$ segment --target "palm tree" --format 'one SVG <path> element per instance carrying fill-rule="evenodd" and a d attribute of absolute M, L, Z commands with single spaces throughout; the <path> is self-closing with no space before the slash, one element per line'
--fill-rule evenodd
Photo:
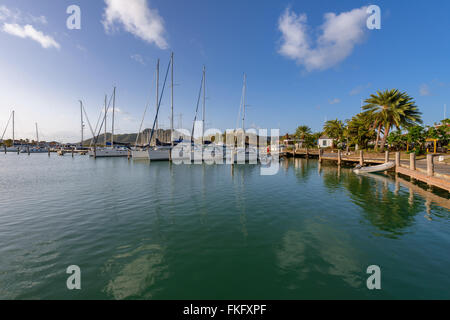
<path fill-rule="evenodd" d="M 307 137 L 305 136 L 311 135 L 312 131 L 311 130 L 308 126 L 304 125 L 305 126 L 299 126 L 297 129 L 295 134 L 298 139 L 304 139 Z"/>
<path fill-rule="evenodd" d="M 375 138 L 375 133 L 372 124 L 370 115 L 367 113 L 360 113 L 355 116 L 347 122 L 347 128 L 346 133 L 349 138 L 351 143 L 357 145 L 363 149 L 365 149 L 370 141 Z"/>
<path fill-rule="evenodd" d="M 324 130 L 325 134 L 329 136 L 330 138 L 339 142 L 342 142 L 345 130 L 345 124 L 341 121 L 337 119 L 335 120 L 331 120 L 326 122 L 324 126 Z"/>
<path fill-rule="evenodd" d="M 381 151 L 383 153 L 387 138 L 392 127 L 399 129 L 402 127 L 409 127 L 422 122 L 421 117 L 421 113 L 419 112 L 414 100 L 404 92 L 401 92 L 396 89 L 390 89 L 392 90 L 377 91 L 377 94 L 372 94 L 370 99 L 365 100 L 366 104 L 363 108 L 372 118 L 372 122 L 375 118 L 379 126 L 379 133 L 381 129 L 380 123 L 384 128 L 384 134 L 381 143 Z"/>

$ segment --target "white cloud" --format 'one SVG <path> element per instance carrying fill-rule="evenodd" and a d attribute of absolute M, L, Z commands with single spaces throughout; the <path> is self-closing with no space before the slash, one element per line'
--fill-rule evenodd
<path fill-rule="evenodd" d="M 104 14 L 103 24 L 107 32 L 111 31 L 114 27 L 115 23 L 121 23 L 126 31 L 131 33 L 137 37 L 149 43 L 153 43 L 161 49 L 167 49 L 168 45 L 164 35 L 165 34 L 164 21 L 156 9 L 150 9 L 147 4 L 147 0 L 129 0 L 125 1 L 121 0 L 105 0 L 106 6 Z"/>
<path fill-rule="evenodd" d="M 338 98 L 333 98 L 335 99 L 329 100 L 329 104 L 331 104 L 331 105 L 340 103 L 342 101 Z"/>
<path fill-rule="evenodd" d="M 298 15 L 287 8 L 282 16 L 279 18 L 278 27 L 282 34 L 281 45 L 279 49 L 279 53 L 287 57 L 296 61 L 299 65 L 303 65 L 307 71 L 318 70 L 324 70 L 333 67 L 347 58 L 352 52 L 355 46 L 363 40 L 365 32 L 367 15 L 366 11 L 366 7 L 362 7 L 338 14 L 332 13 L 326 13 L 324 16 L 325 21 L 319 28 L 321 32 L 314 45 L 308 34 L 307 15 L 303 14 Z"/>
<path fill-rule="evenodd" d="M 420 87 L 419 92 L 421 96 L 430 96 L 431 94 L 431 92 L 429 86 L 426 84 L 422 84 Z"/>
<path fill-rule="evenodd" d="M 2 30 L 7 33 L 21 38 L 29 38 L 41 44 L 42 48 L 49 48 L 53 47 L 59 49 L 60 47 L 59 43 L 54 40 L 51 36 L 46 35 L 42 32 L 35 29 L 32 25 L 28 25 L 22 26 L 17 24 L 13 24 L 5 23 L 3 26 Z"/>
<path fill-rule="evenodd" d="M 131 54 L 131 59 L 132 59 L 139 63 L 143 65 L 146 65 L 143 57 L 139 54 L 133 54 L 132 56 Z"/>
<path fill-rule="evenodd" d="M 0 6 L 0 21 L 12 19 L 12 20 L 16 20 L 18 19 L 20 14 L 17 10 L 14 12 L 5 6 L 3 5 L 4 6 Z"/>
<path fill-rule="evenodd" d="M 16 9 L 10 9 L 3 5 L 1 6 L 0 7 L 0 21 L 7 21 L 11 23 L 33 23 L 48 24 L 47 19 L 46 17 L 42 15 L 40 16 L 36 16 L 29 14 L 24 15 L 20 10 Z"/>

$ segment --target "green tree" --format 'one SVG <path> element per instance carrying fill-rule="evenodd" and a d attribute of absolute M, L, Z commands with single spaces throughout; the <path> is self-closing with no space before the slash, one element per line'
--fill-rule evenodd
<path fill-rule="evenodd" d="M 370 98 L 365 101 L 366 105 L 362 108 L 367 111 L 368 120 L 372 125 L 374 122 L 374 118 L 384 129 L 384 134 L 381 143 L 381 151 L 383 151 L 390 132 L 391 128 L 396 127 L 397 129 L 410 127 L 417 124 L 422 123 L 421 117 L 421 113 L 419 112 L 414 100 L 404 92 L 401 92 L 396 89 L 390 89 L 392 90 L 379 91 L 375 94 L 372 94 Z M 379 125 L 379 132 L 381 131 L 381 127 Z"/>
<path fill-rule="evenodd" d="M 305 125 L 301 126 L 299 126 L 296 131 L 295 136 L 299 139 L 305 139 L 306 137 L 307 136 L 312 134 L 311 128 Z"/>
<path fill-rule="evenodd" d="M 324 126 L 324 131 L 327 136 L 332 139 L 338 142 L 339 143 L 343 142 L 346 127 L 344 123 L 337 119 L 335 120 L 331 120 L 326 122 Z"/>
<path fill-rule="evenodd" d="M 412 126 L 408 128 L 408 133 L 406 134 L 407 140 L 408 143 L 414 145 L 414 150 L 416 153 L 420 153 L 423 148 L 426 138 L 425 131 L 424 133 L 424 128 L 421 126 Z"/>
<path fill-rule="evenodd" d="M 376 134 L 371 123 L 370 115 L 367 113 L 360 113 L 347 122 L 347 133 L 349 140 L 350 144 L 356 144 L 363 149 L 367 147 L 368 143 L 375 138 Z"/>
<path fill-rule="evenodd" d="M 406 143 L 407 143 L 407 139 L 405 135 L 403 135 L 401 130 L 397 130 L 390 133 L 387 139 L 388 144 L 397 150 L 400 150 L 405 147 Z"/>

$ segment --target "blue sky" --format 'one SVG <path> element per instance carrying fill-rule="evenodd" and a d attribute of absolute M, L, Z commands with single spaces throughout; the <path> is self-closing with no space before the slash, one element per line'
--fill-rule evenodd
<path fill-rule="evenodd" d="M 248 127 L 280 128 L 282 133 L 294 131 L 298 125 L 305 124 L 316 130 L 321 129 L 325 119 L 348 119 L 360 110 L 361 101 L 378 89 L 395 88 L 406 91 L 416 99 L 427 125 L 443 119 L 443 106 L 447 103 L 450 114 L 450 75 L 449 58 L 450 3 L 446 1 L 280 1 L 132 0 L 103 0 L 0 0 L 0 130 L 3 131 L 12 109 L 16 110 L 17 136 L 34 138 L 34 122 L 39 124 L 41 139 L 71 141 L 79 139 L 79 99 L 83 99 L 93 126 L 97 120 L 105 93 L 111 94 L 113 85 L 117 86 L 117 104 L 119 111 L 116 128 L 117 133 L 137 132 L 147 100 L 152 102 L 145 121 L 146 127 L 151 127 L 154 114 L 154 94 L 153 81 L 156 59 L 161 58 L 161 69 L 165 70 L 172 50 L 175 54 L 175 126 L 179 124 L 179 114 L 183 114 L 182 125 L 189 128 L 192 124 L 203 64 L 207 69 L 207 126 L 220 129 L 235 128 L 241 96 L 243 72 L 247 74 Z M 368 30 L 365 24 L 366 15 L 361 8 L 374 4 L 381 8 L 382 30 Z M 73 3 L 81 7 L 81 30 L 70 30 L 66 28 L 67 7 Z M 163 101 L 161 123 L 168 128 L 170 101 L 167 94 Z"/>

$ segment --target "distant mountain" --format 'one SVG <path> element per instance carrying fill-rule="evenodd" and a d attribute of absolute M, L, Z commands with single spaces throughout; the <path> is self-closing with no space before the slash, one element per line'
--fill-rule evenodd
<path fill-rule="evenodd" d="M 132 133 L 130 134 L 122 134 L 114 135 L 114 142 L 133 145 L 136 143 L 137 133 Z M 156 135 L 161 142 L 170 142 L 171 134 L 171 130 L 166 130 L 160 129 L 155 131 L 154 138 Z M 150 137 L 151 129 L 145 129 L 140 135 L 138 142 L 138 144 L 147 144 Z M 105 133 L 99 135 L 97 139 L 97 144 L 100 145 L 104 144 L 105 138 Z M 83 145 L 91 145 L 92 138 L 83 141 Z M 106 138 L 107 142 L 111 142 L 111 133 L 106 133 Z"/>

